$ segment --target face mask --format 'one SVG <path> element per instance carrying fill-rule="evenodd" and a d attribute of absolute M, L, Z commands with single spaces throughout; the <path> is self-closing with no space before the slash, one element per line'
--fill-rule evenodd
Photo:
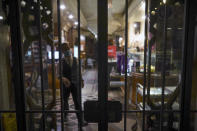
<path fill-rule="evenodd" d="M 64 55 L 65 57 L 73 55 L 71 54 L 73 53 L 69 50 L 68 50 L 64 52 Z"/>

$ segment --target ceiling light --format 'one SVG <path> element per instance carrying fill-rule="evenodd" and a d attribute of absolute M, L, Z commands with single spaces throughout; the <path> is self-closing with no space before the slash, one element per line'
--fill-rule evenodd
<path fill-rule="evenodd" d="M 0 16 L 0 20 L 3 20 L 3 16 Z"/>
<path fill-rule="evenodd" d="M 157 13 L 155 11 L 151 11 L 151 14 L 154 15 Z"/>
<path fill-rule="evenodd" d="M 119 43 L 121 43 L 123 39 L 121 36 L 119 39 Z"/>
<path fill-rule="evenodd" d="M 132 25 L 134 26 L 135 29 L 137 26 L 137 24 Z"/>
<path fill-rule="evenodd" d="M 172 30 L 172 28 L 167 28 L 167 30 Z"/>
<path fill-rule="evenodd" d="M 25 7 L 26 3 L 25 1 L 21 1 L 21 6 L 24 7 Z"/>
<path fill-rule="evenodd" d="M 46 29 L 49 27 L 48 23 L 43 23 L 43 28 Z"/>
<path fill-rule="evenodd" d="M 157 28 L 157 24 L 154 24 L 153 26 L 156 30 Z"/>
<path fill-rule="evenodd" d="M 176 2 L 175 5 L 176 6 L 181 6 L 180 2 Z"/>
<path fill-rule="evenodd" d="M 73 19 L 74 17 L 71 13 L 68 17 L 69 19 Z"/>
<path fill-rule="evenodd" d="M 48 9 L 46 12 L 47 15 L 50 15 L 51 13 L 50 9 L 49 11 Z"/>
<path fill-rule="evenodd" d="M 60 5 L 60 9 L 64 10 L 65 8 L 66 10 L 66 6 L 64 5 Z"/>
<path fill-rule="evenodd" d="M 78 22 L 76 21 L 75 20 L 74 25 L 78 25 Z"/>
<path fill-rule="evenodd" d="M 163 3 L 166 4 L 166 0 L 163 0 Z"/>
<path fill-rule="evenodd" d="M 142 19 L 145 20 L 146 18 L 146 16 L 142 16 Z"/>
<path fill-rule="evenodd" d="M 81 35 L 80 38 L 81 41 L 85 41 L 85 36 L 83 35 Z"/>
<path fill-rule="evenodd" d="M 40 6 L 40 10 L 43 10 L 43 8 L 44 7 Z"/>

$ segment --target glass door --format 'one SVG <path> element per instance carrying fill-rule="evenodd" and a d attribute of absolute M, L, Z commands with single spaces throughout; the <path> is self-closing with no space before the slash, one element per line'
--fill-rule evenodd
<path fill-rule="evenodd" d="M 196 2 L 181 0 L 160 0 L 59 0 L 55 1 L 33 0 L 20 0 L 12 1 L 0 0 L 0 48 L 1 52 L 0 71 L 0 130 L 5 131 L 9 130 L 30 131 L 42 130 L 69 131 L 76 130 L 95 131 L 160 130 L 173 130 L 180 131 L 188 129 L 195 130 L 196 117 L 196 95 L 195 91 L 196 51 Z"/>

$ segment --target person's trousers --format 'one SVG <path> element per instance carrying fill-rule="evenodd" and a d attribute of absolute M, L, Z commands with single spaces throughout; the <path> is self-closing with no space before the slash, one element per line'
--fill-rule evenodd
<path fill-rule="evenodd" d="M 64 110 L 69 110 L 69 103 L 68 102 L 70 94 L 72 94 L 73 101 L 75 106 L 75 110 L 80 110 L 81 109 L 79 101 L 79 96 L 77 87 L 73 85 L 71 85 L 71 86 L 67 88 L 65 87 L 63 87 L 64 99 Z M 76 113 L 78 120 L 80 120 L 80 117 L 79 113 Z M 67 115 L 67 113 L 64 114 Z"/>

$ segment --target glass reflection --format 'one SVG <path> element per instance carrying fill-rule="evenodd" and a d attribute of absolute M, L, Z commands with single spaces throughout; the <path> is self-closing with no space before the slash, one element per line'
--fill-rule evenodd
<path fill-rule="evenodd" d="M 8 9 L 5 2 L 1 0 L 0 1 L 0 30 L 1 28 L 0 35 L 0 110 L 14 110 L 15 108 L 14 89 L 12 81 L 12 60 L 11 56 L 12 54 L 10 46 L 11 47 L 10 27 L 8 19 L 8 13 L 7 11 Z"/>
<path fill-rule="evenodd" d="M 194 27 L 195 25 L 194 32 L 194 54 L 192 73 L 192 86 L 191 101 L 191 110 L 196 111 L 197 107 L 197 102 L 196 89 L 197 85 L 196 81 L 197 71 L 197 45 L 195 44 L 197 41 L 197 26 L 195 23 Z M 197 125 L 196 127 L 197 119 L 197 114 L 195 113 L 191 113 L 190 116 L 190 122 L 191 120 L 190 127 L 191 129 L 189 130 L 193 131 L 197 130 Z"/>

